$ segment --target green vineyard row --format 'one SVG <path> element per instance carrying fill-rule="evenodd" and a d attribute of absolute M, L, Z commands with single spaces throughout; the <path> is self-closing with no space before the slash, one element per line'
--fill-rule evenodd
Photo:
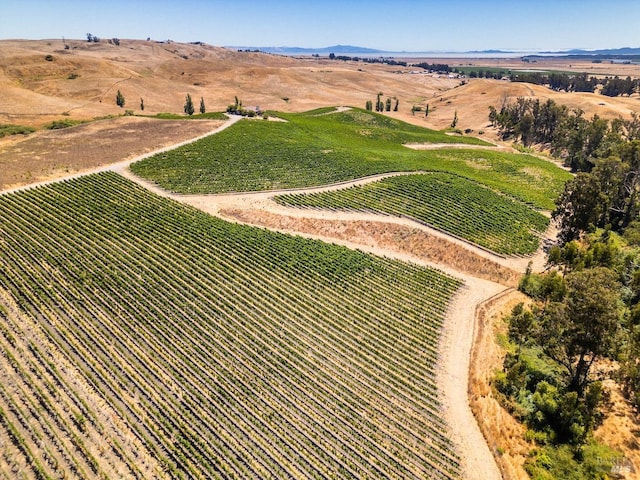
<path fill-rule="evenodd" d="M 524 255 L 533 253 L 538 247 L 540 234 L 545 231 L 549 223 L 548 219 L 528 206 L 471 181 L 454 175 L 441 173 L 394 176 L 367 185 L 310 194 L 288 194 L 276 196 L 274 200 L 279 204 L 296 207 L 368 212 L 406 217 L 432 226 L 498 253 L 508 255 L 519 254 Z"/>
<path fill-rule="evenodd" d="M 57 478 L 61 469 L 71 478 L 109 478 L 110 470 L 101 460 L 109 452 L 122 463 L 123 477 L 145 478 L 139 458 L 116 435 L 106 436 L 102 455 L 86 444 L 108 431 L 112 422 L 103 419 L 97 406 L 85 401 L 57 359 L 62 358 L 135 436 L 136 440 L 163 469 L 158 475 L 174 478 L 458 478 L 460 465 L 443 420 L 434 374 L 441 326 L 450 300 L 460 282 L 434 270 L 318 242 L 228 223 L 155 195 L 113 173 L 102 173 L 0 197 L 0 275 L 2 328 L 0 346 L 13 385 L 0 387 L 0 430 L 36 478 Z M 33 333 L 26 334 L 11 312 L 13 305 L 33 326 Z M 47 350 L 34 340 L 38 331 L 46 341 Z"/>
<path fill-rule="evenodd" d="M 487 150 L 456 149 L 414 150 L 403 145 L 414 143 L 490 145 L 470 137 L 454 137 L 359 109 L 352 109 L 341 112 L 309 112 L 301 114 L 276 114 L 287 122 L 244 120 L 217 134 L 171 151 L 162 153 L 133 164 L 131 168 L 134 173 L 174 192 L 191 194 L 259 191 L 318 186 L 359 178 L 375 174 L 404 171 L 437 171 L 453 173 L 474 180 L 538 208 L 550 210 L 554 208 L 554 201 L 571 175 L 549 162 L 532 156 Z"/>

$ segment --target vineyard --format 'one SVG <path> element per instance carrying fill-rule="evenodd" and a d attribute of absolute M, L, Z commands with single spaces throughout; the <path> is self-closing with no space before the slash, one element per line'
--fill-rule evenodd
<path fill-rule="evenodd" d="M 538 247 L 540 234 L 548 227 L 548 219 L 528 206 L 464 178 L 442 173 L 396 176 L 362 186 L 309 194 L 286 194 L 277 196 L 273 199 L 279 204 L 296 207 L 362 211 L 405 217 L 430 225 L 498 253 L 508 255 L 534 253 Z"/>
<path fill-rule="evenodd" d="M 0 475 L 42 479 L 65 478 L 458 478 L 461 470 L 442 416 L 434 374 L 441 325 L 451 296 L 458 290 L 459 282 L 434 270 L 319 242 L 228 223 L 151 193 L 114 173 L 102 173 L 48 186 L 0 196 L 0 295 L 2 374 L 0 385 L 0 441 L 6 453 L 0 459 Z M 278 124 L 246 121 L 237 133 Z"/>
<path fill-rule="evenodd" d="M 325 109 L 299 114 L 276 114 L 287 122 L 244 120 L 219 134 L 171 151 L 154 156 L 132 165 L 132 172 L 157 183 L 165 189 L 184 194 L 257 191 L 316 186 L 354 179 L 375 174 L 400 171 L 439 171 L 453 173 L 479 182 L 542 209 L 552 209 L 556 198 L 570 174 L 550 163 L 532 156 L 491 151 L 466 149 L 412 150 L 403 145 L 414 143 L 432 143 L 489 145 L 472 137 L 457 137 L 415 126 L 377 114 L 356 109 L 339 112 Z"/>

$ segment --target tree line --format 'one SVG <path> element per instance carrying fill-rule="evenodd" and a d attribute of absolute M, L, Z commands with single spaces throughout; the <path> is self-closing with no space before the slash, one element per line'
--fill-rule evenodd
<path fill-rule="evenodd" d="M 509 79 L 513 82 L 523 82 L 547 86 L 553 90 L 557 91 L 576 92 L 585 92 L 594 93 L 600 85 L 600 94 L 611 97 L 627 95 L 630 96 L 639 91 L 640 87 L 640 80 L 633 79 L 629 76 L 623 79 L 616 76 L 611 77 L 609 76 L 601 79 L 594 77 L 588 77 L 586 73 L 572 75 L 561 73 L 554 73 L 546 74 L 535 72 L 519 72 L 509 74 Z"/>
<path fill-rule="evenodd" d="M 583 110 L 571 109 L 564 105 L 559 105 L 550 99 L 542 103 L 539 99 L 528 99 L 520 96 L 515 102 L 504 102 L 499 111 L 493 106 L 489 107 L 489 118 L 491 125 L 497 128 L 500 136 L 504 140 L 512 139 L 520 142 L 526 147 L 534 145 L 550 150 L 553 157 L 562 159 L 563 163 L 573 171 L 590 171 L 594 166 L 597 159 L 609 157 L 626 142 L 640 139 L 640 115 L 634 112 L 629 119 L 617 118 L 610 121 L 595 115 L 590 119 L 585 118 Z"/>
<path fill-rule="evenodd" d="M 330 53 L 328 57 L 331 60 L 350 61 L 368 63 L 377 63 L 390 65 L 395 66 L 407 66 L 407 62 L 403 61 L 399 61 L 391 58 L 380 57 L 376 58 L 362 57 L 354 56 L 354 57 L 343 55 L 335 55 L 334 53 Z"/>
<path fill-rule="evenodd" d="M 395 96 L 393 103 L 391 98 L 388 97 L 385 102 L 382 101 L 382 97 L 383 93 L 379 92 L 377 95 L 375 105 L 375 112 L 390 112 L 392 109 L 392 102 L 393 104 L 393 111 L 398 111 L 399 107 L 399 101 Z M 374 108 L 374 104 L 373 101 L 368 100 L 365 104 L 365 109 L 371 112 Z"/>
<path fill-rule="evenodd" d="M 555 91 L 576 92 L 586 92 L 593 93 L 597 91 L 601 94 L 609 97 L 630 96 L 640 92 L 640 79 L 633 79 L 629 76 L 622 78 L 618 76 L 609 76 L 602 78 L 590 77 L 585 73 L 570 74 L 558 72 L 545 73 L 541 72 L 514 72 L 510 70 L 480 69 L 475 70 L 452 68 L 448 65 L 422 63 L 412 65 L 421 67 L 427 70 L 445 73 L 451 72 L 465 75 L 471 78 L 506 79 L 512 82 L 522 82 L 545 86 Z"/>
<path fill-rule="evenodd" d="M 496 377 L 495 385 L 508 408 L 527 425 L 539 448 L 524 465 L 534 478 L 543 463 L 565 451 L 569 452 L 568 460 L 575 463 L 576 478 L 596 478 L 583 450 L 594 446 L 592 433 L 602 419 L 602 404 L 606 396 L 602 381 L 609 375 L 621 383 L 629 400 L 640 409 L 640 118 L 635 113 L 630 120 L 617 119 L 608 121 L 595 116 L 590 120 L 584 118 L 583 113 L 554 103 L 519 98 L 515 102 L 490 111 L 490 119 L 503 136 L 516 138 L 527 144 L 536 143 L 548 146 L 577 172 L 558 198 L 552 216 L 559 228 L 558 243 L 548 250 L 546 272 L 538 275 L 528 270 L 520 283 L 520 289 L 531 297 L 531 306 L 518 305 L 509 316 L 509 339 L 513 347 L 505 358 L 503 371 Z"/>
<path fill-rule="evenodd" d="M 192 98 L 190 94 L 186 94 L 185 101 L 183 108 L 185 114 L 189 115 L 193 115 L 195 112 L 195 107 Z M 122 92 L 118 88 L 116 95 L 116 103 L 120 108 L 124 108 L 126 100 Z M 206 107 L 203 96 L 201 97 L 199 105 L 199 111 L 202 115 L 206 113 Z M 140 110 L 144 111 L 145 107 L 144 100 L 141 96 L 140 101 Z M 127 111 L 131 112 L 132 115 L 132 111 Z M 236 101 L 237 103 L 237 96 Z"/>

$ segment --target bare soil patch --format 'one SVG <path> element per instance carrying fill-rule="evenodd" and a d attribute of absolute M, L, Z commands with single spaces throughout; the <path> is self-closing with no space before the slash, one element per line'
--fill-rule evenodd
<path fill-rule="evenodd" d="M 421 229 L 390 223 L 359 220 L 334 220 L 288 216 L 262 210 L 227 209 L 220 211 L 220 216 L 236 221 L 294 233 L 304 233 L 316 235 L 331 239 L 349 240 L 356 243 L 386 250 L 394 250 L 401 253 L 412 255 L 442 268 L 447 267 L 480 278 L 507 286 L 515 286 L 521 274 L 514 270 L 507 268 L 451 242 L 446 239 L 431 235 Z"/>
<path fill-rule="evenodd" d="M 609 400 L 604 410 L 605 418 L 602 424 L 594 433 L 595 439 L 623 453 L 624 457 L 620 466 L 629 468 L 630 472 L 626 478 L 637 478 L 640 473 L 640 419 L 637 412 L 623 395 L 619 384 L 611 380 L 604 381 L 605 388 L 609 395 Z"/>
<path fill-rule="evenodd" d="M 114 163 L 192 138 L 213 130 L 225 122 L 205 120 L 164 120 L 134 117 L 121 117 L 121 118 L 98 121 L 59 130 L 43 130 L 25 137 L 9 137 L 0 142 L 0 190 L 67 175 Z"/>

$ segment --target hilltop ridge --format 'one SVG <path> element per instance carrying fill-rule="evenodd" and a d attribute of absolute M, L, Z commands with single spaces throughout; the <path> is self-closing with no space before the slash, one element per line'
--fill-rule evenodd
<path fill-rule="evenodd" d="M 238 97 L 246 107 L 258 106 L 263 110 L 302 111 L 329 105 L 363 106 L 381 91 L 384 98 L 398 98 L 400 109 L 390 115 L 417 124 L 439 129 L 448 127 L 456 111 L 459 119 L 458 128 L 479 131 L 487 126 L 488 105 L 499 106 L 504 99 L 519 96 L 536 96 L 544 100 L 550 98 L 574 108 L 580 108 L 588 115 L 598 114 L 606 117 L 625 116 L 640 108 L 637 98 L 604 98 L 598 95 L 557 93 L 543 87 L 483 79 L 466 79 L 464 86 L 460 79 L 423 72 L 420 68 L 337 60 L 319 57 L 300 58 L 257 52 L 244 52 L 200 43 L 179 43 L 121 39 L 119 47 L 105 39 L 98 43 L 76 40 L 0 40 L 0 123 L 40 126 L 63 117 L 85 119 L 124 114 L 127 109 L 136 114 L 182 113 L 186 94 L 197 100 L 204 99 L 208 111 L 222 111 Z M 612 71 L 624 73 L 639 70 L 634 65 L 548 64 L 540 60 L 535 68 L 588 69 L 599 75 Z M 475 59 L 476 66 L 499 64 L 503 68 L 522 68 L 521 59 Z M 411 113 L 414 106 L 430 106 L 429 117 Z M 470 59 L 437 59 L 452 65 L 471 64 Z M 119 108 L 114 101 L 118 90 L 125 96 L 125 108 Z"/>

